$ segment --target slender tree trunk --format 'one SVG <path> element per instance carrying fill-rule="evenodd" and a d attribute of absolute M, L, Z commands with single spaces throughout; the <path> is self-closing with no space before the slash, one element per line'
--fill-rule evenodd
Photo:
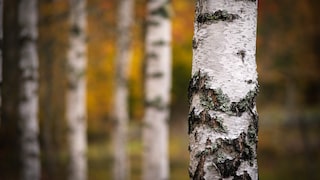
<path fill-rule="evenodd" d="M 69 156 L 70 154 L 68 178 L 70 180 L 83 180 L 87 179 L 87 161 L 86 154 L 87 146 L 86 131 L 87 127 L 86 120 L 87 122 L 86 105 L 86 81 L 85 77 L 87 61 L 86 36 L 86 0 L 69 0 L 70 10 L 70 27 L 69 40 L 70 46 L 68 51 L 67 64 L 67 83 L 66 106 L 66 114 L 68 126 Z"/>
<path fill-rule="evenodd" d="M 190 81 L 189 90 L 190 109 L 189 116 L 189 139 L 190 163 L 189 170 L 190 178 L 198 180 L 211 179 L 258 179 L 257 152 L 256 154 L 257 146 L 258 117 L 256 109 L 255 100 L 258 91 L 258 87 L 255 58 L 256 46 L 257 0 L 235 0 L 231 1 L 219 0 L 212 1 L 202 0 L 197 0 L 195 21 L 194 26 L 192 77 Z"/>
<path fill-rule="evenodd" d="M 18 15 L 20 47 L 19 60 L 19 67 L 21 72 L 20 85 L 21 83 L 19 110 L 19 126 L 21 133 L 21 137 L 20 141 L 21 145 L 21 150 L 22 170 L 21 179 L 30 180 L 35 180 L 40 179 L 40 152 L 38 138 L 39 131 L 38 124 L 38 68 L 37 39 L 38 35 L 37 26 L 37 0 L 20 0 L 18 6 Z"/>
<path fill-rule="evenodd" d="M 171 81 L 171 42 L 170 1 L 166 0 L 161 0 L 155 1 L 149 0 L 147 4 L 147 18 L 146 38 L 145 43 L 146 47 L 145 88 L 145 109 L 143 133 L 144 154 L 143 169 L 143 179 L 162 180 L 169 179 L 169 169 L 168 146 L 168 127 Z"/>
<path fill-rule="evenodd" d="M 133 18 L 134 0 L 121 0 L 118 2 L 117 19 L 117 33 L 115 69 L 116 71 L 116 77 L 115 81 L 116 85 L 115 90 L 115 109 L 114 109 L 116 125 L 114 135 L 114 153 L 115 158 L 114 171 L 114 180 L 122 180 L 129 179 L 129 158 L 126 151 L 129 115 L 128 112 L 128 73 L 130 56 L 131 50 L 130 46 L 131 46 Z"/>

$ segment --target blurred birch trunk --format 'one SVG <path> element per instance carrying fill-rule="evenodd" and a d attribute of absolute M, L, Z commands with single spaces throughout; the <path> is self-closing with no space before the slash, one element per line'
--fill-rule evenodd
<path fill-rule="evenodd" d="M 36 180 L 40 179 L 40 151 L 38 139 L 39 130 L 38 123 L 38 66 L 39 64 L 38 59 L 37 46 L 38 32 L 37 27 L 38 19 L 37 0 L 20 0 L 18 4 L 18 13 L 19 35 L 20 48 L 19 57 L 19 68 L 21 72 L 20 83 L 20 95 L 18 111 L 19 117 L 19 126 L 21 134 L 20 138 L 21 148 L 21 152 L 22 168 L 21 179 L 26 180 Z"/>
<path fill-rule="evenodd" d="M 129 162 L 129 158 L 126 151 L 127 147 L 128 123 L 129 119 L 128 104 L 128 75 L 129 63 L 131 56 L 131 48 L 132 30 L 134 10 L 134 0 L 118 0 L 117 17 L 116 51 L 115 66 L 116 75 L 115 84 L 114 114 L 115 122 L 115 128 L 113 136 L 114 150 L 114 180 L 124 180 L 129 179 L 130 170 Z"/>
<path fill-rule="evenodd" d="M 87 62 L 86 31 L 86 0 L 69 0 L 70 13 L 70 17 L 69 21 L 70 25 L 69 38 L 69 47 L 67 59 L 67 83 L 66 106 L 66 115 L 68 126 L 68 131 L 69 153 L 70 157 L 69 162 L 68 180 L 83 180 L 87 179 L 87 156 L 86 158 L 87 144 L 86 131 L 87 127 L 86 98 L 86 78 L 85 78 Z"/>
<path fill-rule="evenodd" d="M 168 135 L 169 133 L 168 124 L 170 109 L 171 72 L 171 22 L 170 18 L 171 14 L 171 2 L 167 0 L 161 0 L 155 1 L 149 0 L 147 3 L 146 32 L 145 47 L 146 51 L 145 60 L 145 110 L 143 132 L 143 144 L 144 148 L 143 157 L 143 180 L 162 180 L 169 179 Z"/>
<path fill-rule="evenodd" d="M 237 0 L 233 1 L 217 0 L 213 1 L 201 0 L 197 0 L 194 27 L 192 76 L 189 87 L 189 98 L 190 102 L 189 121 L 189 141 L 190 161 L 189 170 L 190 178 L 199 180 L 206 179 L 248 179 L 258 180 L 257 150 L 258 130 L 258 116 L 255 102 L 258 91 L 258 87 L 255 56 L 256 50 L 257 0 Z"/>

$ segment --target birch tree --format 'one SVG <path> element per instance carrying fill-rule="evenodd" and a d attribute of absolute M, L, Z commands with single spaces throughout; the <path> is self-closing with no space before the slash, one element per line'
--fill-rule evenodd
<path fill-rule="evenodd" d="M 171 6 L 170 0 L 161 0 L 155 1 L 149 0 L 147 3 L 147 21 L 145 45 L 146 52 L 145 67 L 145 109 L 143 133 L 144 156 L 143 161 L 143 179 L 147 180 L 151 179 L 156 180 L 162 180 L 169 179 L 169 169 L 168 146 L 168 127 L 171 81 L 171 39 L 170 4 Z"/>
<path fill-rule="evenodd" d="M 38 122 L 38 61 L 37 46 L 36 42 L 38 37 L 37 24 L 38 19 L 37 14 L 37 0 L 20 0 L 18 4 L 18 13 L 19 35 L 20 48 L 19 51 L 19 67 L 21 75 L 20 80 L 20 95 L 18 111 L 19 117 L 19 126 L 20 130 L 21 156 L 22 168 L 21 179 L 28 180 L 35 180 L 40 179 L 40 152 L 38 138 L 39 131 Z"/>
<path fill-rule="evenodd" d="M 116 125 L 115 130 L 113 135 L 114 147 L 114 179 L 119 180 L 124 180 L 129 178 L 129 159 L 126 152 L 127 138 L 129 116 L 128 111 L 128 74 L 129 64 L 131 49 L 130 47 L 132 35 L 131 33 L 133 21 L 134 0 L 118 0 L 117 17 L 117 32 L 116 39 L 117 37 L 116 47 L 115 72 L 116 70 L 115 89 L 115 98 L 114 113 Z"/>
<path fill-rule="evenodd" d="M 199 180 L 210 179 L 248 179 L 258 180 L 257 154 L 257 146 L 258 116 L 256 110 L 255 99 L 258 92 L 258 86 L 255 57 L 256 45 L 257 0 L 197 0 L 196 7 L 194 27 L 193 52 L 192 77 L 190 81 L 189 90 L 190 109 L 189 114 L 189 147 L 190 155 L 189 174 L 191 179 Z"/>
<path fill-rule="evenodd" d="M 67 61 L 67 82 L 66 107 L 66 116 L 68 124 L 69 156 L 70 154 L 68 178 L 70 180 L 83 180 L 87 179 L 87 163 L 86 154 L 87 146 L 86 131 L 87 127 L 86 120 L 87 122 L 86 105 L 86 83 L 85 74 L 87 62 L 86 35 L 86 0 L 69 0 L 70 12 L 70 17 L 69 21 L 70 25 L 69 38 L 69 46 Z"/>

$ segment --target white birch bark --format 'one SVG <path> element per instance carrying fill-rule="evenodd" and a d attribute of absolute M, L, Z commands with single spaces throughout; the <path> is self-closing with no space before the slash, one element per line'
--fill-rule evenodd
<path fill-rule="evenodd" d="M 171 11 L 170 7 L 171 3 L 167 0 L 161 0 L 155 1 L 149 0 L 147 3 L 147 24 L 145 44 L 146 53 L 145 66 L 145 109 L 143 133 L 144 156 L 143 161 L 143 180 L 164 180 L 169 179 L 168 135 L 168 127 L 171 81 L 171 26 L 170 17 Z"/>
<path fill-rule="evenodd" d="M 36 41 L 38 37 L 37 24 L 38 19 L 37 8 L 37 0 L 20 0 L 18 6 L 19 39 L 20 41 L 19 68 L 21 72 L 20 85 L 19 120 L 19 126 L 21 133 L 21 137 L 20 141 L 21 145 L 21 152 L 22 168 L 21 179 L 26 180 L 35 180 L 40 179 L 40 152 L 38 138 L 39 131 L 38 122 L 38 65 L 39 67 Z"/>
<path fill-rule="evenodd" d="M 129 179 L 130 169 L 129 162 L 129 158 L 126 150 L 127 145 L 128 123 L 129 119 L 128 104 L 128 75 L 129 63 L 131 56 L 131 48 L 130 48 L 132 36 L 133 14 L 134 4 L 134 0 L 121 0 L 118 2 L 117 17 L 117 34 L 115 66 L 116 75 L 115 84 L 114 115 L 116 124 L 113 136 L 114 148 L 114 180 L 124 180 Z"/>
<path fill-rule="evenodd" d="M 86 0 L 69 0 L 70 10 L 70 27 L 69 40 L 70 46 L 68 51 L 67 64 L 67 80 L 68 84 L 66 98 L 66 116 L 68 124 L 69 156 L 70 154 L 68 178 L 70 180 L 83 180 L 87 179 L 87 159 L 86 155 L 87 147 L 86 131 L 87 127 L 86 98 L 86 80 L 85 76 L 87 63 L 86 34 Z"/>
<path fill-rule="evenodd" d="M 258 90 L 258 86 L 255 57 L 256 45 L 257 0 L 197 0 L 196 9 L 196 14 L 194 27 L 192 77 L 189 87 L 190 108 L 189 119 L 189 142 L 190 160 L 189 173 L 191 179 L 258 179 L 258 173 L 256 147 L 257 143 L 258 117 L 256 110 L 255 100 Z"/>

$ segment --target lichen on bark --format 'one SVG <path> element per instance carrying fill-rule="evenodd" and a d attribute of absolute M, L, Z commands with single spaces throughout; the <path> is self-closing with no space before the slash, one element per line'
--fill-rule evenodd
<path fill-rule="evenodd" d="M 230 13 L 225 10 L 218 10 L 212 13 L 203 13 L 198 15 L 197 18 L 197 22 L 202 24 L 206 23 L 205 24 L 217 23 L 219 21 L 224 21 L 231 22 L 235 20 L 235 19 L 239 19 L 241 17 L 237 14 L 234 14 Z"/>

